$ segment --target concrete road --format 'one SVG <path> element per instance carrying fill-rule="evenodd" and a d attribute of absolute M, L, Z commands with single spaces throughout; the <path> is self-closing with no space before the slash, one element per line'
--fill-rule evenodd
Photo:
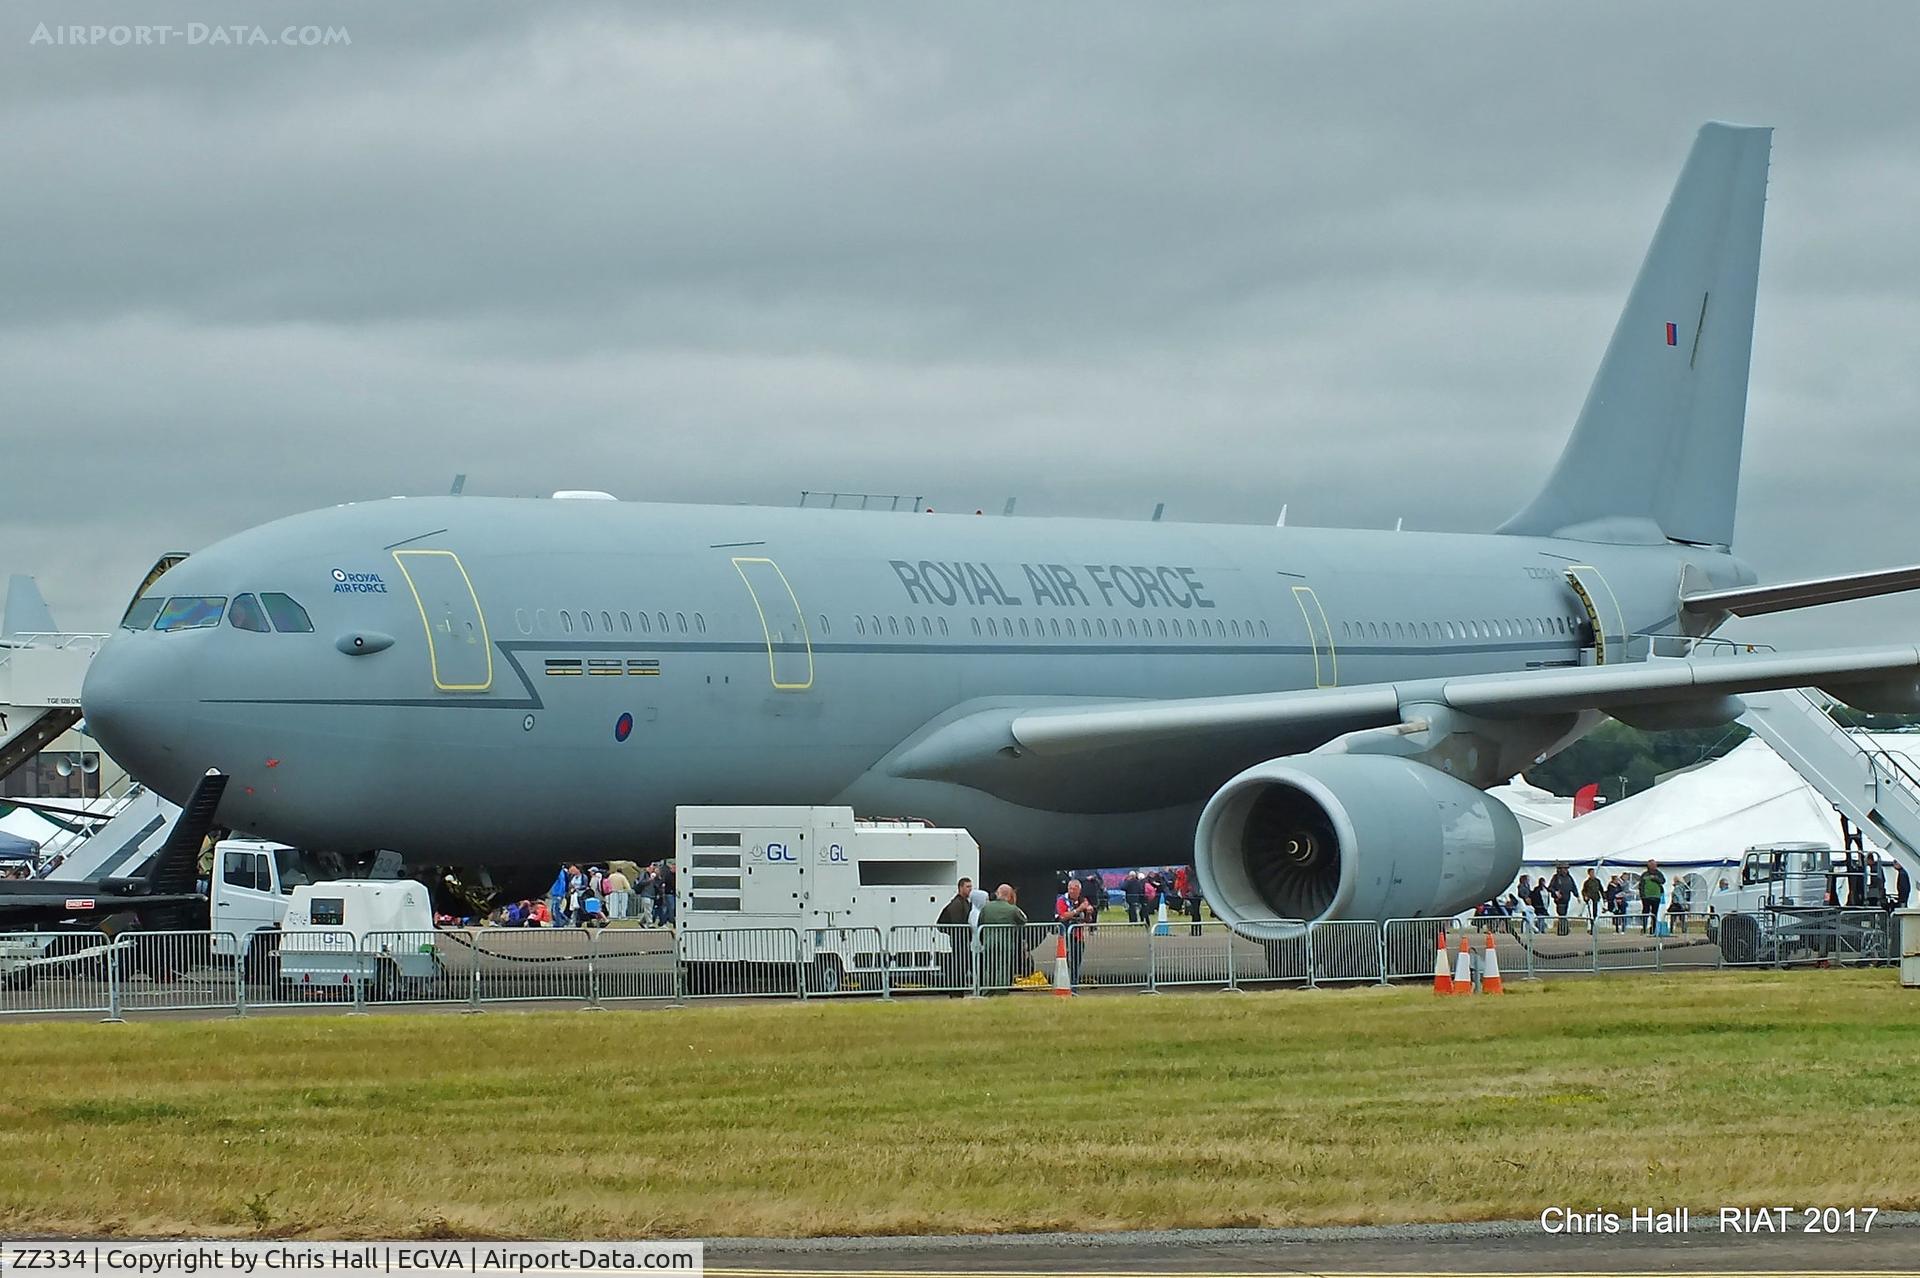
<path fill-rule="evenodd" d="M 1723 1234 L 1698 1219 L 1686 1235 L 1548 1235 L 1534 1221 L 1466 1226 L 1418 1226 L 1278 1231 L 1184 1231 L 1091 1238 L 885 1239 L 816 1240 L 771 1244 L 749 1240 L 708 1243 L 706 1273 L 712 1278 L 880 1278 L 885 1275 L 933 1275 L 1023 1278 L 1057 1274 L 1213 1276 L 1217 1278 L 1283 1274 L 1360 1276 L 1473 1275 L 1905 1275 L 1920 1274 L 1920 1221 L 1905 1213 L 1864 1233 L 1838 1234 L 1783 1234 Z"/>

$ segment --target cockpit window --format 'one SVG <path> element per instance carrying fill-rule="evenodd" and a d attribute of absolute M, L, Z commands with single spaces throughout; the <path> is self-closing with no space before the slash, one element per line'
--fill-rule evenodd
<path fill-rule="evenodd" d="M 145 629 L 152 625 L 165 601 L 165 596 L 146 596 L 135 600 L 129 607 L 120 624 L 123 628 L 136 631 Z"/>
<path fill-rule="evenodd" d="M 311 633 L 314 628 L 307 613 L 301 605 L 284 593 L 262 592 L 260 599 L 272 621 L 274 630 L 284 633 Z"/>
<path fill-rule="evenodd" d="M 251 593 L 244 593 L 233 598 L 228 614 L 228 623 L 235 628 L 253 632 L 266 633 L 270 630 L 268 619 L 258 600 Z"/>
<path fill-rule="evenodd" d="M 227 601 L 223 596 L 184 596 L 171 598 L 160 611 L 154 625 L 155 630 L 166 631 L 218 626 Z"/>

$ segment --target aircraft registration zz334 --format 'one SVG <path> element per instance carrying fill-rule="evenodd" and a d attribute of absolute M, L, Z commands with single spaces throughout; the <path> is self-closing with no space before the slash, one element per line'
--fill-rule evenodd
<path fill-rule="evenodd" d="M 1920 709 L 1913 645 L 1728 658 L 1694 646 L 1727 619 L 1920 585 L 1914 568 L 1768 586 L 1731 554 L 1770 137 L 1766 129 L 1710 123 L 1699 132 L 1563 455 L 1540 491 L 1497 532 L 1476 535 L 461 497 L 376 501 L 297 515 L 233 536 L 177 564 L 141 593 L 92 666 L 82 697 L 90 729 L 113 756 L 163 793 L 183 800 L 209 767 L 229 774 L 220 823 L 315 849 L 393 848 L 412 861 L 504 865 L 665 850 L 678 804 L 848 804 L 867 814 L 910 814 L 972 829 L 991 872 L 1027 882 L 1056 866 L 1169 861 L 1190 846 L 1208 902 L 1249 936 L 1280 940 L 1308 919 L 1449 915 L 1504 888 L 1520 862 L 1515 818 L 1482 791 L 1576 739 L 1608 715 L 1648 728 L 1726 723 L 1742 712 L 1740 692 L 1815 684 L 1864 709 Z"/>

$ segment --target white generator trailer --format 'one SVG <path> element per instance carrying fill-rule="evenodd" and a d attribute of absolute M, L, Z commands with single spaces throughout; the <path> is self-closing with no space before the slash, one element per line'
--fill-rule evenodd
<path fill-rule="evenodd" d="M 293 887 L 279 934 L 278 960 L 280 982 L 302 986 L 349 987 L 356 980 L 374 986 L 382 995 L 391 996 L 414 984 L 431 981 L 440 974 L 430 897 L 425 885 L 409 880 L 339 880 Z"/>
<path fill-rule="evenodd" d="M 914 820 L 856 820 L 851 808 L 790 806 L 683 806 L 676 809 L 677 927 L 689 988 L 708 990 L 743 988 L 742 964 L 779 978 L 779 968 L 796 963 L 812 992 L 882 988 L 890 945 L 895 953 L 890 980 L 911 985 L 952 969 L 953 940 L 933 923 L 963 877 L 978 881 L 979 846 L 965 829 L 944 829 Z"/>

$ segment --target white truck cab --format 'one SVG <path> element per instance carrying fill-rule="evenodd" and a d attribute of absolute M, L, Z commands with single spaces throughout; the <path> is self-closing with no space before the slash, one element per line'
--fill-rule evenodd
<path fill-rule="evenodd" d="M 291 893 L 301 884 L 312 881 L 299 870 L 299 854 L 292 847 L 253 839 L 227 838 L 216 844 L 209 894 L 214 953 L 228 956 L 246 947 L 252 934 L 280 928 L 285 918 Z"/>
<path fill-rule="evenodd" d="M 1725 890 L 1716 887 L 1706 900 L 1720 916 L 1779 908 L 1799 909 L 1816 908 L 1829 904 L 1830 875 L 1836 854 L 1828 845 L 1820 843 L 1786 843 L 1751 847 L 1742 856 L 1738 872 Z"/>
<path fill-rule="evenodd" d="M 851 979 L 877 982 L 890 948 L 895 952 L 894 971 L 937 968 L 951 951 L 950 938 L 931 925 L 962 877 L 978 879 L 979 848 L 968 832 L 911 820 L 856 820 L 851 807 L 685 806 L 676 809 L 677 922 L 683 956 L 689 964 L 768 962 L 773 938 L 750 929 L 795 929 L 800 935 L 802 962 L 816 991 L 839 990 Z"/>

